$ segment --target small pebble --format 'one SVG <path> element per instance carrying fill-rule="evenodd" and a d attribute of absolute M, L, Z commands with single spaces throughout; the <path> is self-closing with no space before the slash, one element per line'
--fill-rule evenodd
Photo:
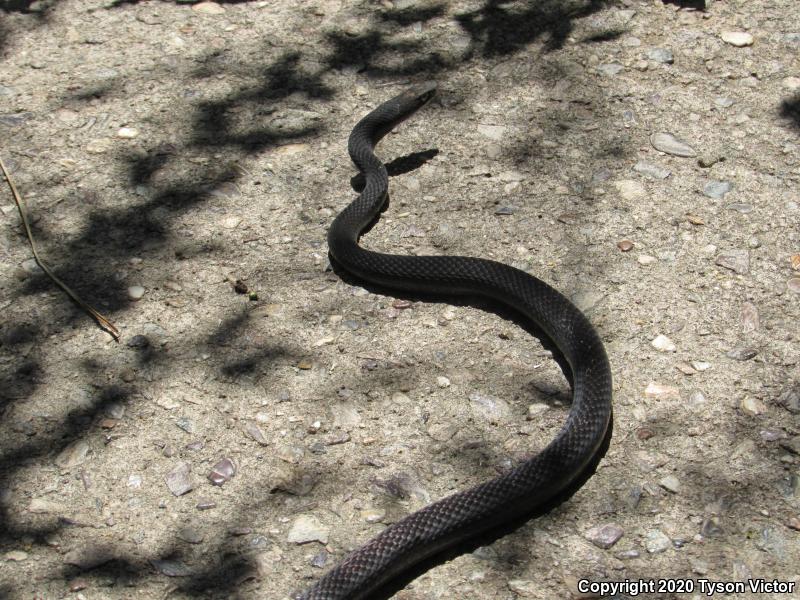
<path fill-rule="evenodd" d="M 7 552 L 3 555 L 6 561 L 15 562 L 20 562 L 26 560 L 28 557 L 28 553 L 20 550 L 15 550 Z"/>
<path fill-rule="evenodd" d="M 734 188 L 731 182 L 724 181 L 708 181 L 703 188 L 703 194 L 710 198 L 717 199 L 721 199 Z"/>
<path fill-rule="evenodd" d="M 699 391 L 694 391 L 690 394 L 689 399 L 690 403 L 696 406 L 702 406 L 707 401 L 703 393 Z"/>
<path fill-rule="evenodd" d="M 791 292 L 800 294 L 800 277 L 793 277 L 788 280 L 786 286 L 787 284 L 787 290 Z"/>
<path fill-rule="evenodd" d="M 759 313 L 757 308 L 752 302 L 744 302 L 740 310 L 740 320 L 743 332 L 746 333 L 750 333 L 759 329 L 760 323 Z"/>
<path fill-rule="evenodd" d="M 679 371 L 685 375 L 690 376 L 695 374 L 698 372 L 692 366 L 685 362 L 681 362 L 676 365 L 676 367 Z"/>
<path fill-rule="evenodd" d="M 327 544 L 329 535 L 330 528 L 322 525 L 318 519 L 314 516 L 309 514 L 302 514 L 297 517 L 293 523 L 286 540 L 291 543 L 302 544 L 315 541 L 321 542 L 323 544 Z"/>
<path fill-rule="evenodd" d="M 192 490 L 193 486 L 190 475 L 191 469 L 188 463 L 182 462 L 173 468 L 170 472 L 165 475 L 165 483 L 174 496 L 180 496 Z"/>
<path fill-rule="evenodd" d="M 652 554 L 664 552 L 671 547 L 671 539 L 659 530 L 650 530 L 646 533 L 645 546 L 648 552 Z"/>
<path fill-rule="evenodd" d="M 192 5 L 192 10 L 196 12 L 201 14 L 212 15 L 220 15 L 225 13 L 225 8 L 219 4 L 215 2 L 205 1 Z"/>
<path fill-rule="evenodd" d="M 634 202 L 643 199 L 646 195 L 646 190 L 640 181 L 634 180 L 621 180 L 614 183 L 620 196 L 627 201 Z"/>
<path fill-rule="evenodd" d="M 135 301 L 140 300 L 143 296 L 145 292 L 145 288 L 139 285 L 129 286 L 127 292 L 130 299 Z"/>
<path fill-rule="evenodd" d="M 672 64 L 674 61 L 674 57 L 672 51 L 668 49 L 664 48 L 651 48 L 647 53 L 648 58 L 653 61 L 665 64 Z"/>
<path fill-rule="evenodd" d="M 697 157 L 696 151 L 685 142 L 680 140 L 671 134 L 663 132 L 652 134 L 650 138 L 651 144 L 655 149 L 668 154 L 681 157 Z"/>
<path fill-rule="evenodd" d="M 506 136 L 506 127 L 500 126 L 480 124 L 477 128 L 478 132 L 482 135 L 486 137 L 495 141 L 502 141 Z"/>
<path fill-rule="evenodd" d="M 758 354 L 757 350 L 753 348 L 743 347 L 739 347 L 731 350 L 726 353 L 726 357 L 739 361 L 745 361 L 749 360 L 753 358 Z"/>
<path fill-rule="evenodd" d="M 313 557 L 311 562 L 311 566 L 318 568 L 323 568 L 327 563 L 329 555 L 326 550 L 322 550 Z"/>
<path fill-rule="evenodd" d="M 82 570 L 89 570 L 106 563 L 118 556 L 118 550 L 110 545 L 89 543 L 88 545 L 81 545 L 71 550 L 64 555 L 63 559 L 63 563 L 77 567 Z"/>
<path fill-rule="evenodd" d="M 139 134 L 138 130 L 132 127 L 121 127 L 117 132 L 117 137 L 125 139 L 132 139 L 138 136 Z"/>
<path fill-rule="evenodd" d="M 716 164 L 725 160 L 725 156 L 722 152 L 714 150 L 706 150 L 698 157 L 697 161 L 698 165 L 704 168 L 709 168 Z"/>
<path fill-rule="evenodd" d="M 645 390 L 645 395 L 652 398 L 661 399 L 680 399 L 680 393 L 678 388 L 650 382 Z"/>
<path fill-rule="evenodd" d="M 451 384 L 450 379 L 444 376 L 437 376 L 436 378 L 436 382 L 439 388 L 446 388 L 450 386 Z"/>
<path fill-rule="evenodd" d="M 800 413 L 800 384 L 790 384 L 787 388 L 783 390 L 778 398 L 778 402 L 791 413 L 796 414 Z"/>
<path fill-rule="evenodd" d="M 208 476 L 209 481 L 214 485 L 221 486 L 232 478 L 236 472 L 236 467 L 232 460 L 226 457 L 219 461 L 212 469 Z"/>
<path fill-rule="evenodd" d="M 319 480 L 319 476 L 314 473 L 308 472 L 299 467 L 293 466 L 278 466 L 270 491 L 280 490 L 295 496 L 305 496 L 311 493 Z"/>
<path fill-rule="evenodd" d="M 612 77 L 622 72 L 624 69 L 623 65 L 616 63 L 605 63 L 607 64 L 602 64 L 597 67 L 597 71 L 603 75 L 607 76 Z"/>
<path fill-rule="evenodd" d="M 633 168 L 634 171 L 655 179 L 665 179 L 669 177 L 671 173 L 668 169 L 643 161 L 638 161 Z"/>
<path fill-rule="evenodd" d="M 720 253 L 715 260 L 715 264 L 740 274 L 745 274 L 749 273 L 750 267 L 750 254 L 748 250 L 744 249 L 733 249 Z"/>
<path fill-rule="evenodd" d="M 55 464 L 64 469 L 70 469 L 85 462 L 90 448 L 89 444 L 84 440 L 80 439 L 70 444 L 63 449 L 55 459 Z"/>
<path fill-rule="evenodd" d="M 584 537 L 596 546 L 603 549 L 608 549 L 615 545 L 619 539 L 623 536 L 624 530 L 618 525 L 613 522 L 608 524 L 600 525 L 592 528 L 585 533 Z"/>
<path fill-rule="evenodd" d="M 784 438 L 786 434 L 780 431 L 762 430 L 759 433 L 760 438 L 766 442 L 773 442 Z"/>
<path fill-rule="evenodd" d="M 78 592 L 88 588 L 89 586 L 89 580 L 81 578 L 77 578 L 70 581 L 69 586 L 69 592 Z"/>
<path fill-rule="evenodd" d="M 191 569 L 186 565 L 180 561 L 176 560 L 169 560 L 151 559 L 150 562 L 154 568 L 162 574 L 169 577 L 189 577 L 192 573 Z"/>
<path fill-rule="evenodd" d="M 550 409 L 550 407 L 548 404 L 540 403 L 537 403 L 529 405 L 527 419 L 532 420 L 541 417 L 541 415 Z"/>
<path fill-rule="evenodd" d="M 540 584 L 535 581 L 523 579 L 512 579 L 507 582 L 508 589 L 515 595 L 512 597 L 533 597 L 536 592 L 540 589 Z"/>
<path fill-rule="evenodd" d="M 736 47 L 740 47 L 751 46 L 754 42 L 753 36 L 746 32 L 737 32 L 727 31 L 720 34 L 720 38 L 725 42 Z"/>
<path fill-rule="evenodd" d="M 676 348 L 675 344 L 666 336 L 661 334 L 651 341 L 651 345 L 658 350 L 664 352 L 675 352 Z"/>
<path fill-rule="evenodd" d="M 752 212 L 753 206 L 748 203 L 744 203 L 738 202 L 736 203 L 732 203 L 726 206 L 727 210 L 732 210 L 744 214 L 748 214 Z"/>
<path fill-rule="evenodd" d="M 195 527 L 189 526 L 184 526 L 179 528 L 176 535 L 180 539 L 185 542 L 192 544 L 198 544 L 202 542 L 204 538 L 204 535 L 202 531 Z"/>
<path fill-rule="evenodd" d="M 44 272 L 33 257 L 29 259 L 27 259 L 21 263 L 22 268 L 26 273 L 31 274 L 39 274 Z"/>
<path fill-rule="evenodd" d="M 335 403 L 331 405 L 331 413 L 333 426 L 339 428 L 349 430 L 359 425 L 362 419 L 354 403 L 348 401 Z"/>
<path fill-rule="evenodd" d="M 376 509 L 366 509 L 361 511 L 361 515 L 363 519 L 370 523 L 377 523 L 382 521 L 386 516 L 386 511 L 381 509 Z"/>
<path fill-rule="evenodd" d="M 659 485 L 663 488 L 672 493 L 678 493 L 680 489 L 680 483 L 678 479 L 673 475 L 668 475 L 659 480 Z"/>
<path fill-rule="evenodd" d="M 511 418 L 512 412 L 510 407 L 506 401 L 499 398 L 482 394 L 477 392 L 472 392 L 469 397 L 472 412 L 475 417 L 494 423 L 505 421 Z"/>
<path fill-rule="evenodd" d="M 260 427 L 256 424 L 252 422 L 248 422 L 244 428 L 246 433 L 255 441 L 259 444 L 266 447 L 269 443 Z"/>
<path fill-rule="evenodd" d="M 743 398 L 740 405 L 743 411 L 744 412 L 752 416 L 757 416 L 763 414 L 767 411 L 767 406 L 762 402 L 757 399 L 748 396 Z"/>
<path fill-rule="evenodd" d="M 636 261 L 643 265 L 648 265 L 656 263 L 658 260 L 657 258 L 649 255 L 639 255 Z"/>
<path fill-rule="evenodd" d="M 182 430 L 188 433 L 194 433 L 195 427 L 193 421 L 187 417 L 180 417 L 175 420 L 175 425 Z"/>
<path fill-rule="evenodd" d="M 633 242 L 630 241 L 626 239 L 625 240 L 621 240 L 617 242 L 617 246 L 621 252 L 629 252 L 634 246 Z"/>

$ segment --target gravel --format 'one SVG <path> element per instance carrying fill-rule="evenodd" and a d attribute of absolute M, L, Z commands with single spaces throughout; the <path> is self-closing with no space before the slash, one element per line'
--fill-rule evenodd
<path fill-rule="evenodd" d="M 512 321 L 470 305 L 394 295 L 343 280 L 329 268 L 325 235 L 332 219 L 353 195 L 346 139 L 358 118 L 414 81 L 437 79 L 440 96 L 381 143 L 378 153 L 389 163 L 391 198 L 385 214 L 363 240 L 366 247 L 393 253 L 478 255 L 507 263 L 543 279 L 584 308 L 606 345 L 614 376 L 615 430 L 608 452 L 589 481 L 563 505 L 487 547 L 427 572 L 398 598 L 569 598 L 580 578 L 620 580 L 650 576 L 797 580 L 800 407 L 798 401 L 800 295 L 800 124 L 798 113 L 800 27 L 795 2 L 707 2 L 703 12 L 674 1 L 496 3 L 360 2 L 66 2 L 4 3 L 0 111 L 3 158 L 25 200 L 44 263 L 121 329 L 117 345 L 53 285 L 33 261 L 10 193 L 0 200 L 0 395 L 0 518 L 1 596 L 11 598 L 289 597 L 382 528 L 426 504 L 512 468 L 553 439 L 568 413 L 569 386 L 547 348 Z"/>

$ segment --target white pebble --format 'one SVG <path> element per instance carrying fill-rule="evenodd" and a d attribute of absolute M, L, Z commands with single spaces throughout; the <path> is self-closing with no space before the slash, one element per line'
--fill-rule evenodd
<path fill-rule="evenodd" d="M 767 411 L 767 406 L 762 402 L 757 399 L 748 396 L 744 398 L 741 402 L 741 407 L 744 412 L 752 416 L 757 416 L 762 414 Z"/>
<path fill-rule="evenodd" d="M 327 544 L 330 528 L 322 525 L 318 519 L 314 516 L 309 514 L 303 514 L 296 518 L 287 536 L 287 541 L 291 543 L 302 544 L 314 541 L 318 541 L 323 544 Z"/>
<path fill-rule="evenodd" d="M 223 220 L 222 225 L 227 229 L 235 229 L 241 222 L 241 218 L 233 216 L 232 217 L 228 217 Z M 291 241 L 291 239 L 288 240 Z"/>
<path fill-rule="evenodd" d="M 139 134 L 138 130 L 132 127 L 123 127 L 118 130 L 117 135 L 119 138 L 130 139 L 137 137 Z"/>
<path fill-rule="evenodd" d="M 652 340 L 651 345 L 658 350 L 664 352 L 676 352 L 676 346 L 667 336 L 660 334 L 656 338 Z"/>
<path fill-rule="evenodd" d="M 751 34 L 744 32 L 732 32 L 728 31 L 722 33 L 720 36 L 723 41 L 737 47 L 743 47 L 752 45 L 754 41 L 753 37 Z"/>
<path fill-rule="evenodd" d="M 660 480 L 659 483 L 660 486 L 670 492 L 674 493 L 678 493 L 680 490 L 680 483 L 678 479 L 673 475 L 667 475 Z"/>
<path fill-rule="evenodd" d="M 450 386 L 451 384 L 450 380 L 446 377 L 442 376 L 438 376 L 436 379 L 437 385 L 442 388 L 446 388 Z"/>
<path fill-rule="evenodd" d="M 783 79 L 783 85 L 791 91 L 795 91 L 800 89 L 800 77 L 792 77 L 794 76 Z"/>
<path fill-rule="evenodd" d="M 680 399 L 680 392 L 676 387 L 664 385 L 653 382 L 650 382 L 645 390 L 645 395 L 649 397 L 660 399 Z"/>
<path fill-rule="evenodd" d="M 145 292 L 145 288 L 139 285 L 135 285 L 129 287 L 127 291 L 130 299 L 135 300 L 140 300 L 143 296 Z"/>

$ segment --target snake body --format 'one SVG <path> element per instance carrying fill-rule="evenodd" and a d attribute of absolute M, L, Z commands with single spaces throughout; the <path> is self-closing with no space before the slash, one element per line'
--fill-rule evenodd
<path fill-rule="evenodd" d="M 518 311 L 547 334 L 569 364 L 574 397 L 566 423 L 544 450 L 504 475 L 437 501 L 391 525 L 347 556 L 298 598 L 305 600 L 357 600 L 371 598 L 376 591 L 421 561 L 506 522 L 526 516 L 561 495 L 600 452 L 606 436 L 610 435 L 612 387 L 610 368 L 602 342 L 587 318 L 566 298 L 544 282 L 520 270 L 495 261 L 459 256 L 400 256 L 369 251 L 357 245 L 361 233 L 378 216 L 388 196 L 388 177 L 386 169 L 373 150 L 378 141 L 400 122 L 425 104 L 437 92 L 434 82 L 415 86 L 379 106 L 356 124 L 347 144 L 351 158 L 365 177 L 363 192 L 335 218 L 328 232 L 329 253 L 335 263 L 350 274 L 369 283 L 406 292 L 487 297 Z"/>

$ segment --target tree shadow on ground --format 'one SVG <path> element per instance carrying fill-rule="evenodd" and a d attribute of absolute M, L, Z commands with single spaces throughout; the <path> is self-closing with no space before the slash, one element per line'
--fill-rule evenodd
<path fill-rule="evenodd" d="M 26 14 L 33 14 L 37 16 L 42 17 L 57 4 L 57 0 L 4 0 L 0 2 L 0 11 L 9 13 L 16 12 Z"/>
<path fill-rule="evenodd" d="M 264 67 L 260 83 L 230 94 L 221 100 L 202 101 L 193 107 L 193 127 L 186 139 L 168 148 L 158 145 L 148 149 L 145 156 L 122 157 L 131 186 L 152 185 L 154 191 L 135 206 L 90 211 L 85 227 L 62 246 L 62 259 L 55 271 L 88 298 L 97 298 L 111 312 L 122 312 L 131 302 L 119 289 L 109 289 L 113 266 L 140 254 L 156 258 L 172 237 L 171 225 L 177 216 L 202 208 L 217 185 L 236 181 L 240 174 L 223 164 L 162 183 L 156 182 L 156 174 L 172 165 L 190 148 L 216 152 L 221 148 L 244 156 L 289 141 L 313 138 L 325 130 L 326 122 L 298 128 L 249 126 L 240 132 L 230 115 L 236 110 L 249 109 L 248 116 L 267 116 L 282 101 L 296 94 L 318 101 L 333 99 L 337 90 L 324 82 L 327 74 L 355 66 L 370 78 L 425 75 L 426 79 L 456 70 L 475 56 L 487 58 L 514 54 L 546 36 L 545 52 L 560 48 L 574 29 L 574 21 L 601 10 L 612 2 L 594 0 L 583 3 L 542 2 L 513 8 L 507 2 L 489 1 L 476 10 L 455 16 L 461 28 L 470 38 L 470 48 L 463 58 L 452 59 L 428 50 L 422 42 L 387 39 L 387 31 L 443 16 L 446 4 L 392 11 L 372 11 L 366 32 L 353 36 L 337 32 L 324 34 L 331 50 L 323 57 L 321 69 L 303 69 L 302 53 L 294 50 L 282 53 Z M 51 432 L 0 457 L 0 473 L 7 482 L 23 458 L 45 460 L 65 441 L 86 437 L 109 400 L 101 391 L 90 409 L 83 409 Z M 199 597 L 216 590 L 227 593 L 235 590 L 239 580 L 229 575 L 230 563 L 205 564 L 194 573 L 194 581 L 181 589 Z M 231 377 L 248 374 L 288 352 L 285 348 L 267 349 L 222 363 L 222 374 Z M 24 374 L 29 384 L 19 392 L 29 396 L 43 383 L 38 375 L 39 362 L 34 354 L 26 358 L 15 358 L 7 373 L 10 379 Z M 0 515 L 0 538 L 11 541 L 29 535 L 42 544 L 56 526 L 30 529 L 13 525 L 5 512 Z M 223 345 L 246 326 L 246 320 L 233 319 L 207 338 L 210 343 Z M 225 73 L 228 65 L 209 54 L 209 60 L 194 73 L 199 78 Z M 123 560 L 116 565 L 132 580 L 152 577 L 152 570 Z M 41 276 L 35 276 L 18 289 L 18 298 L 37 293 L 51 285 Z M 141 364 L 156 361 L 169 365 L 170 355 L 142 347 L 135 350 Z M 43 344 L 54 329 L 34 330 L 25 338 Z M 232 564 L 245 571 L 249 562 L 234 556 Z M 206 555 L 222 555 L 222 541 Z M 113 7 L 136 2 L 120 0 Z M 181 258 L 163 255 L 164 261 Z M 402 60 L 385 64 L 385 58 Z M 619 33 L 609 33 L 610 40 Z"/>
<path fill-rule="evenodd" d="M 560 49 L 574 29 L 575 20 L 591 15 L 613 3 L 609 0 L 590 0 L 584 3 L 564 2 L 556 0 L 523 3 L 521 8 L 515 3 L 504 0 L 489 0 L 479 9 L 456 15 L 456 20 L 464 31 L 470 35 L 473 46 L 484 57 L 507 55 L 522 50 L 537 40 L 546 35 L 545 50 L 550 51 Z"/>
<path fill-rule="evenodd" d="M 685 8 L 700 11 L 706 11 L 706 0 L 661 0 L 666 4 L 672 4 L 677 6 L 681 8 Z"/>
<path fill-rule="evenodd" d="M 112 385 L 103 387 L 96 391 L 87 403 L 70 411 L 62 422 L 54 427 L 48 415 L 41 416 L 36 423 L 29 421 L 22 424 L 23 432 L 32 440 L 0 453 L 0 489 L 5 488 L 15 472 L 35 459 L 47 460 L 53 453 L 57 454 L 71 443 L 87 437 L 90 431 L 97 429 L 97 419 L 113 404 L 124 404 L 130 401 L 130 389 Z M 45 544 L 48 536 L 54 533 L 66 525 L 63 521 L 51 519 L 43 525 L 16 525 L 14 519 L 10 518 L 7 507 L 0 503 L 0 543 L 29 537 L 39 544 Z"/>
<path fill-rule="evenodd" d="M 788 121 L 790 126 L 796 129 L 800 130 L 800 93 L 791 98 L 784 100 L 781 105 L 779 113 L 781 117 Z"/>
<path fill-rule="evenodd" d="M 122 7 L 126 5 L 137 4 L 141 3 L 143 0 L 114 0 L 110 6 L 112 8 Z M 180 5 L 185 5 L 190 6 L 199 3 L 205 0 L 160 0 L 158 1 L 174 3 Z M 256 0 L 214 0 L 219 4 L 245 4 L 254 2 Z"/>

